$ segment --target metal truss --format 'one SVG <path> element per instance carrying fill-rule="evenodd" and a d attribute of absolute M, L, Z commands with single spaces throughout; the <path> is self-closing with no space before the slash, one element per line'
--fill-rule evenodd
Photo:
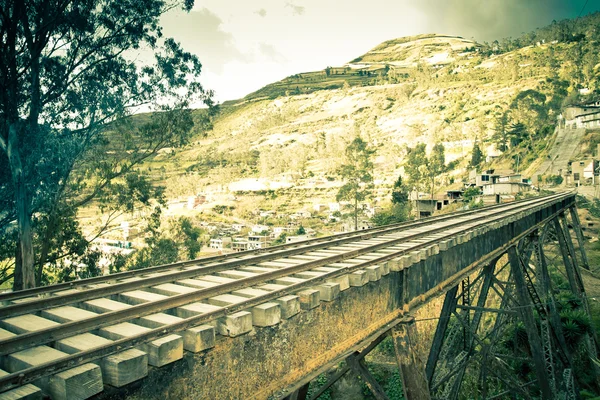
<path fill-rule="evenodd" d="M 567 344 L 563 330 L 556 298 L 559 283 L 555 279 L 566 281 L 569 289 L 581 302 L 583 311 L 590 313 L 579 268 L 589 268 L 583 245 L 583 236 L 575 208 L 568 210 L 571 220 L 564 213 L 507 250 L 506 254 L 483 267 L 480 272 L 465 279 L 446 293 L 425 371 L 432 398 L 437 399 L 480 398 L 491 399 L 513 396 L 524 398 L 542 397 L 546 399 L 561 398 L 575 398 L 579 384 L 573 373 L 573 351 Z M 596 338 L 591 335 L 586 342 L 587 352 L 592 358 L 596 358 Z M 465 384 L 465 376 L 469 376 L 467 388 Z"/>

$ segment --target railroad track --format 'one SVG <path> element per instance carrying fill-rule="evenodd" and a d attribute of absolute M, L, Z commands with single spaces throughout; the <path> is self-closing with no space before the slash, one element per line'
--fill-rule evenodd
<path fill-rule="evenodd" d="M 417 261 L 422 254 L 439 251 L 437 244 L 455 236 L 476 231 L 491 223 L 505 220 L 518 213 L 564 198 L 565 193 L 475 210 L 275 247 L 161 266 L 4 295 L 0 297 L 0 355 L 4 360 L 2 365 L 11 372 L 3 377 L 0 372 L 0 392 L 36 381 L 55 398 L 61 397 L 56 388 L 39 380 L 49 375 L 56 377 L 71 371 L 79 372 L 88 379 L 93 370 L 99 375 L 100 367 L 88 363 L 100 360 L 104 382 L 114 386 L 122 386 L 145 375 L 144 362 L 158 367 L 181 358 L 184 350 L 194 352 L 206 350 L 214 341 L 215 331 L 224 336 L 236 336 L 250 331 L 253 326 L 270 326 L 299 312 L 300 308 L 311 309 L 323 301 L 333 300 L 338 292 L 375 281 L 399 265 L 391 261 L 403 258 Z M 107 362 L 117 357 L 138 363 L 138 377 L 120 370 L 117 361 Z M 47 352 L 48 358 L 31 359 L 32 348 L 36 354 Z M 102 390 L 102 378 L 99 383 L 90 388 L 89 392 Z"/>

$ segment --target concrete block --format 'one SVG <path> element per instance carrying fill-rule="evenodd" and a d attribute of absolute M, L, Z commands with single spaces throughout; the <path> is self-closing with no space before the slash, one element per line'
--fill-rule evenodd
<path fill-rule="evenodd" d="M 267 284 L 259 286 L 256 288 L 260 290 L 270 291 L 274 291 L 281 290 L 287 288 L 287 285 L 270 284 Z"/>
<path fill-rule="evenodd" d="M 164 313 L 158 313 L 141 317 L 135 321 L 136 324 L 147 328 L 154 329 L 162 326 L 169 325 L 182 321 L 184 319 L 179 317 Z"/>
<path fill-rule="evenodd" d="M 411 256 L 411 261 L 413 264 L 417 263 L 421 260 L 420 251 L 412 251 L 408 254 Z"/>
<path fill-rule="evenodd" d="M 200 289 L 208 288 L 217 286 L 219 285 L 218 283 L 199 280 L 197 279 L 186 279 L 175 282 L 177 283 L 177 284 L 193 288 Z"/>
<path fill-rule="evenodd" d="M 133 290 L 135 291 L 124 292 L 119 294 L 118 298 L 121 302 L 133 305 L 141 304 L 151 302 L 168 298 L 168 296 L 163 295 L 142 290 Z"/>
<path fill-rule="evenodd" d="M 183 333 L 184 345 L 184 349 L 191 352 L 195 353 L 211 348 L 215 346 L 215 327 L 208 325 L 203 325 L 191 328 L 187 330 Z"/>
<path fill-rule="evenodd" d="M 217 296 L 207 299 L 208 303 L 212 304 L 212 305 L 225 307 L 233 304 L 237 304 L 248 300 L 248 298 L 234 295 L 225 294 Z"/>
<path fill-rule="evenodd" d="M 64 323 L 74 321 L 78 321 L 93 317 L 99 315 L 96 313 L 79 308 L 71 306 L 63 306 L 60 307 L 44 310 L 41 312 L 41 316 L 48 319 L 61 323 Z"/>
<path fill-rule="evenodd" d="M 389 264 L 387 261 L 386 262 L 380 263 L 380 265 L 382 268 L 382 274 L 383 276 L 388 275 L 390 271 Z"/>
<path fill-rule="evenodd" d="M 160 367 L 183 358 L 183 339 L 180 335 L 171 334 L 153 341 L 146 344 L 145 348 L 148 354 L 148 363 L 153 366 Z"/>
<path fill-rule="evenodd" d="M 336 283 L 327 282 L 322 284 L 315 286 L 315 289 L 319 290 L 320 294 L 320 299 L 324 301 L 331 301 L 335 300 L 338 296 L 340 292 L 340 285 Z"/>
<path fill-rule="evenodd" d="M 62 372 L 48 378 L 42 378 L 36 381 L 35 385 L 40 387 L 54 399 L 64 400 L 79 399 L 86 399 L 102 391 L 103 387 L 102 374 L 99 366 L 94 364 L 88 363 Z M 11 372 L 15 372 L 29 367 L 53 361 L 68 354 L 46 346 L 38 346 L 5 356 L 5 362 L 7 369 Z"/>
<path fill-rule="evenodd" d="M 102 374 L 100 368 L 94 364 L 86 364 L 64 371 L 50 377 L 49 382 L 49 391 L 53 400 L 83 400 L 101 392 L 103 389 Z"/>
<path fill-rule="evenodd" d="M 299 296 L 292 295 L 288 295 L 279 298 L 274 301 L 280 306 L 281 318 L 288 319 L 300 312 L 300 300 Z"/>
<path fill-rule="evenodd" d="M 158 285 L 148 289 L 148 290 L 161 295 L 170 296 L 190 293 L 194 292 L 198 289 L 188 286 L 181 285 L 170 283 Z"/>
<path fill-rule="evenodd" d="M 345 274 L 338 277 L 332 278 L 329 279 L 328 282 L 335 283 L 339 284 L 340 288 L 340 291 L 343 291 L 349 289 L 350 285 L 349 278 L 348 274 Z"/>
<path fill-rule="evenodd" d="M 153 366 L 159 367 L 183 358 L 183 340 L 181 336 L 172 334 L 144 344 L 139 348 L 148 353 L 148 363 Z M 146 332 L 150 329 L 148 328 L 126 322 L 102 328 L 98 332 L 99 335 L 113 340 L 135 336 Z"/>
<path fill-rule="evenodd" d="M 317 271 L 304 271 L 297 273 L 293 276 L 303 279 L 310 279 L 314 278 L 319 277 L 325 274 L 325 272 Z"/>
<path fill-rule="evenodd" d="M 121 387 L 134 381 L 144 378 L 147 374 L 148 357 L 145 352 L 135 349 L 129 349 L 129 350 L 106 357 L 99 362 L 102 372 L 104 383 L 116 387 Z M 63 351 L 68 354 L 72 354 L 99 346 L 111 343 L 108 339 L 89 333 L 85 333 L 57 341 L 55 345 L 56 349 Z"/>
<path fill-rule="evenodd" d="M 288 286 L 293 284 L 305 282 L 305 279 L 303 279 L 292 277 L 284 277 L 276 279 L 273 281 L 275 284 L 284 285 L 288 285 Z"/>
<path fill-rule="evenodd" d="M 234 282 L 236 279 L 229 278 L 221 276 L 206 275 L 198 278 L 199 279 L 203 281 L 211 282 L 219 284 L 222 284 Z"/>
<path fill-rule="evenodd" d="M 188 318 L 196 315 L 209 313 L 215 311 L 220 310 L 223 308 L 218 306 L 197 302 L 193 303 L 183 306 L 176 308 L 176 316 L 183 318 Z"/>
<path fill-rule="evenodd" d="M 43 396 L 41 389 L 31 384 L 26 384 L 26 385 L 10 390 L 6 392 L 0 393 L 0 400 L 42 400 Z"/>
<path fill-rule="evenodd" d="M 395 258 L 393 259 L 388 261 L 389 270 L 393 272 L 397 272 L 401 270 L 402 268 L 402 266 L 400 258 Z"/>
<path fill-rule="evenodd" d="M 378 265 L 373 265 L 375 266 L 369 266 L 365 268 L 369 278 L 369 281 L 377 281 L 381 279 L 382 275 L 382 267 Z"/>
<path fill-rule="evenodd" d="M 257 273 L 239 270 L 228 270 L 226 271 L 217 272 L 219 276 L 234 279 L 242 279 L 252 277 L 254 277 L 258 275 Z"/>
<path fill-rule="evenodd" d="M 209 325 L 202 325 L 178 333 L 183 335 L 183 349 L 191 352 L 198 352 L 214 346 L 214 338 L 215 336 L 214 327 Z M 161 327 L 161 326 L 170 325 L 183 320 L 183 318 L 164 313 L 158 313 L 138 318 L 137 324 L 153 329 Z"/>
<path fill-rule="evenodd" d="M 300 300 L 301 309 L 308 310 L 319 306 L 320 302 L 320 291 L 312 289 L 307 289 L 296 293 Z"/>
<path fill-rule="evenodd" d="M 369 278 L 368 273 L 364 270 L 359 270 L 349 274 L 349 281 L 351 286 L 355 287 L 359 287 L 363 286 L 369 282 Z"/>
<path fill-rule="evenodd" d="M 131 307 L 130 305 L 120 302 L 109 299 L 101 298 L 97 299 L 81 302 L 81 307 L 89 311 L 97 313 L 102 313 L 120 310 Z"/>
<path fill-rule="evenodd" d="M 0 341 L 3 340 L 8 339 L 8 338 L 16 336 L 15 334 L 4 329 L 0 328 Z"/>
<path fill-rule="evenodd" d="M 269 294 L 270 292 L 266 290 L 257 289 L 251 288 L 247 288 L 243 289 L 232 292 L 232 294 L 238 296 L 247 298 L 251 298 Z"/>
<path fill-rule="evenodd" d="M 410 267 L 412 264 L 413 266 L 412 256 L 408 254 L 400 257 L 401 263 L 401 268 L 404 269 Z"/>
<path fill-rule="evenodd" d="M 256 326 L 260 326 L 262 327 L 275 325 L 279 323 L 281 319 L 281 312 L 279 304 L 274 302 L 270 302 L 256 306 L 251 309 L 252 317 L 252 323 Z"/>
<path fill-rule="evenodd" d="M 217 319 L 217 330 L 220 335 L 234 337 L 250 332 L 252 329 L 252 314 L 246 311 L 242 311 L 234 314 L 224 317 Z"/>
<path fill-rule="evenodd" d="M 13 333 L 19 334 L 37 331 L 57 326 L 60 324 L 51 320 L 31 314 L 26 314 L 19 316 L 5 319 L 0 321 L 0 326 Z"/>
<path fill-rule="evenodd" d="M 106 357 L 102 360 L 100 364 L 105 383 L 117 387 L 121 387 L 147 376 L 148 368 L 148 357 L 147 353 L 137 349 L 131 349 Z"/>

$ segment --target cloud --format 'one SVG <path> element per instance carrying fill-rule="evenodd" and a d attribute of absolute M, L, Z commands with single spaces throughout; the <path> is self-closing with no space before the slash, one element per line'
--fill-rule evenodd
<path fill-rule="evenodd" d="M 265 16 L 266 18 L 267 12 L 264 8 L 260 8 L 262 9 L 255 11 L 255 13 L 264 18 Z"/>
<path fill-rule="evenodd" d="M 200 59 L 204 66 L 218 73 L 223 72 L 224 65 L 233 60 L 249 61 L 250 57 L 238 49 L 232 34 L 222 29 L 223 21 L 215 14 L 208 9 L 204 8 L 187 13 L 176 11 L 165 14 L 161 19 L 165 37 L 173 37 L 182 44 L 184 49 L 197 55 Z"/>
<path fill-rule="evenodd" d="M 260 53 L 273 61 L 277 63 L 284 63 L 288 61 L 287 58 L 278 51 L 277 51 L 275 47 L 269 44 L 262 42 L 259 45 L 259 49 Z"/>
<path fill-rule="evenodd" d="M 414 5 L 429 17 L 429 30 L 441 33 L 455 34 L 469 38 L 474 37 L 479 41 L 499 39 L 510 36 L 516 37 L 537 27 L 548 25 L 554 19 L 575 18 L 585 2 L 584 0 L 530 0 L 526 1 L 518 0 L 487 0 L 483 6 L 481 0 L 446 0 L 442 2 L 435 0 L 422 0 Z"/>
<path fill-rule="evenodd" d="M 305 10 L 305 7 L 294 4 L 290 2 L 286 2 L 286 7 L 293 9 L 292 10 L 293 15 L 300 15 L 304 14 Z"/>

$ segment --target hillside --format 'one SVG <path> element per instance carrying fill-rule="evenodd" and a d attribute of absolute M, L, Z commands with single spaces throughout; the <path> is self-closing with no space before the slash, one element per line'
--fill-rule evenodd
<path fill-rule="evenodd" d="M 554 125 L 563 105 L 582 100 L 578 90 L 586 87 L 593 97 L 598 95 L 600 70 L 597 31 L 574 35 L 558 40 L 550 40 L 554 28 L 548 27 L 520 38 L 495 44 L 480 44 L 458 37 L 439 35 L 422 35 L 387 41 L 341 67 L 328 67 L 322 71 L 298 74 L 267 86 L 239 101 L 225 103 L 212 131 L 198 137 L 186 148 L 161 154 L 146 166 L 156 179 L 167 186 L 167 195 L 172 198 L 203 192 L 280 190 L 281 200 L 268 206 L 294 208 L 332 199 L 340 182 L 336 175 L 346 144 L 359 134 L 377 149 L 375 164 L 376 186 L 383 195 L 403 169 L 403 162 L 408 149 L 420 142 L 427 144 L 428 152 L 437 142 L 445 145 L 446 161 L 452 168 L 439 180 L 442 186 L 457 186 L 466 175 L 473 145 L 476 141 L 482 144 L 484 155 L 493 156 L 494 161 L 481 167 L 515 168 L 517 162 L 521 171 L 533 164 L 540 164 L 550 154 L 558 154 L 562 140 L 554 140 Z M 600 18 L 598 13 L 582 18 L 580 26 L 586 29 Z M 285 196 L 288 188 L 304 191 L 302 195 Z M 517 135 L 516 130 L 520 123 L 523 131 Z M 544 171 L 553 172 L 546 165 Z M 531 174 L 539 170 L 532 167 Z"/>

